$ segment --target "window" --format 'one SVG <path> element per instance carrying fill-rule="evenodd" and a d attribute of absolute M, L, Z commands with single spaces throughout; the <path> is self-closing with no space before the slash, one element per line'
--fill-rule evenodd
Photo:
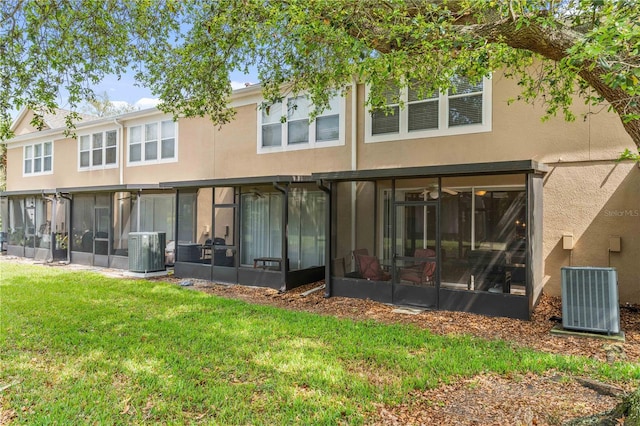
<path fill-rule="evenodd" d="M 260 153 L 341 145 L 344 144 L 344 125 L 341 118 L 345 116 L 342 112 L 343 106 L 342 98 L 338 95 L 332 98 L 327 109 L 317 116 L 314 121 L 310 121 L 310 116 L 313 106 L 306 95 L 286 97 L 283 101 L 262 107 L 259 117 L 258 153 Z"/>
<path fill-rule="evenodd" d="M 23 174 L 28 175 L 43 174 L 52 172 L 53 142 L 45 142 L 24 146 L 24 163 Z"/>
<path fill-rule="evenodd" d="M 145 137 L 144 142 L 144 160 L 147 161 L 156 160 L 158 157 L 158 128 L 157 123 L 152 123 L 144 126 Z"/>
<path fill-rule="evenodd" d="M 113 167 L 117 166 L 117 130 L 110 130 L 112 131 L 99 132 L 87 135 L 80 136 L 79 141 L 79 168 L 88 170 L 93 169 L 97 169 Z"/>
<path fill-rule="evenodd" d="M 129 164 L 137 164 L 163 162 L 177 160 L 176 149 L 176 125 L 174 121 L 170 120 L 165 121 L 149 123 L 143 125 L 133 126 L 129 128 L 129 141 L 128 145 L 129 149 Z"/>
<path fill-rule="evenodd" d="M 431 94 L 427 93 L 421 93 L 416 84 L 410 84 L 401 90 L 396 88 L 387 89 L 386 96 L 388 102 L 385 109 L 375 110 L 366 115 L 365 121 L 366 129 L 366 142 L 380 142 L 401 139 L 410 139 L 491 131 L 491 81 L 487 77 L 477 83 L 471 83 L 467 78 L 456 76 L 452 82 L 452 87 L 446 91 L 437 91 Z M 405 104 L 405 108 L 401 109 L 399 103 L 391 100 L 399 98 Z"/>
<path fill-rule="evenodd" d="M 392 133 L 399 133 L 400 113 L 399 114 L 400 108 L 398 103 L 395 103 L 391 100 L 400 93 L 396 87 L 395 89 L 389 89 L 385 91 L 385 97 L 387 101 L 387 111 L 377 110 L 372 112 L 372 127 L 371 134 L 374 135 Z"/>

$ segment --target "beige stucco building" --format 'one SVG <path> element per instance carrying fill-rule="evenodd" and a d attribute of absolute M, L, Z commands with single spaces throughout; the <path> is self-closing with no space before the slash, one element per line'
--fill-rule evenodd
<path fill-rule="evenodd" d="M 309 123 L 309 105 L 304 96 L 291 96 L 265 109 L 259 85 L 237 90 L 230 101 L 237 113 L 233 122 L 218 128 L 206 118 L 174 120 L 156 109 L 133 112 L 114 117 L 83 121 L 77 126 L 75 138 L 65 137 L 59 118 L 51 118 L 51 128 L 39 131 L 30 126 L 31 112 L 23 110 L 14 124 L 15 137 L 7 142 L 7 190 L 3 195 L 3 226 L 9 235 L 9 254 L 128 268 L 129 232 L 165 232 L 170 252 L 175 249 L 175 274 L 286 289 L 320 279 L 327 280 L 327 295 L 365 297 L 395 303 L 527 318 L 541 291 L 560 295 L 562 266 L 614 267 L 617 272 L 620 303 L 640 303 L 640 169 L 636 163 L 615 161 L 623 149 L 635 147 L 615 115 L 576 101 L 577 120 L 569 123 L 558 117 L 542 122 L 543 111 L 535 105 L 507 102 L 519 91 L 516 83 L 498 74 L 475 85 L 460 78 L 456 90 L 424 99 L 410 89 L 400 90 L 406 108 L 389 105 L 395 114 L 371 113 L 365 108 L 366 86 L 353 84 L 345 97 L 335 97 L 327 110 Z"/>

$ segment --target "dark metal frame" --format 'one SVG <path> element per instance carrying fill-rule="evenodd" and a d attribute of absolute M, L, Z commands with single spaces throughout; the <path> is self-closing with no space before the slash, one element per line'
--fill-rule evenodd
<path fill-rule="evenodd" d="M 249 268 L 240 266 L 239 257 L 243 249 L 240 234 L 240 228 L 242 209 L 241 193 L 243 187 L 253 185 L 272 185 L 275 189 L 283 194 L 283 204 L 281 222 L 283 226 L 281 259 L 288 259 L 288 233 L 286 232 L 288 221 L 289 188 L 293 185 L 303 183 L 313 184 L 317 182 L 310 176 L 291 176 L 278 175 L 255 177 L 201 180 L 160 183 L 161 187 L 167 187 L 176 188 L 179 194 L 181 189 L 213 188 L 214 199 L 212 213 L 212 223 L 215 228 L 215 207 L 235 207 L 234 246 L 225 245 L 224 248 L 238 249 L 234 261 L 234 267 L 223 266 L 216 268 L 215 264 L 201 264 L 178 261 L 178 248 L 176 244 L 176 255 L 175 272 L 176 276 L 197 278 L 218 281 L 273 288 L 283 292 L 305 284 L 324 279 L 325 270 L 324 266 L 291 271 L 287 260 L 281 262 L 279 272 L 260 268 Z M 234 197 L 238 197 L 233 205 L 215 203 L 215 190 L 219 187 L 234 187 Z M 178 209 L 176 220 L 176 235 L 180 218 Z"/>
<path fill-rule="evenodd" d="M 33 247 L 29 247 L 25 244 L 21 245 L 17 245 L 9 244 L 9 241 L 6 242 L 6 250 L 8 255 L 31 258 L 38 260 L 48 261 L 52 256 L 52 245 L 47 249 L 35 247 L 35 239 Z M 17 191 L 1 192 L 0 197 L 7 199 L 7 216 L 12 214 L 9 204 L 12 199 L 22 198 L 24 199 L 33 198 L 35 199 L 39 197 L 47 201 L 55 202 L 55 194 L 54 190 L 49 189 L 47 190 L 37 190 Z M 52 206 L 52 214 L 54 210 L 55 206 Z M 39 220 L 36 216 L 36 222 Z M 6 218 L 8 222 L 9 217 Z M 24 208 L 26 210 L 26 204 Z"/>
<path fill-rule="evenodd" d="M 435 288 L 407 285 L 402 285 L 397 274 L 397 269 L 396 260 L 414 260 L 415 258 L 397 254 L 395 244 L 392 245 L 392 303 L 406 305 L 415 305 L 433 308 L 437 308 L 439 304 L 440 276 L 441 261 L 440 250 L 440 221 L 439 217 L 440 209 L 440 197 L 435 201 L 396 201 L 396 179 L 392 181 L 392 193 L 391 197 L 392 203 L 391 216 L 390 220 L 393 225 L 391 228 L 391 240 L 396 242 L 397 236 L 397 207 L 403 206 L 410 207 L 414 206 L 425 207 L 432 206 L 436 208 L 436 227 L 435 231 L 437 236 L 435 249 L 436 257 Z"/>
<path fill-rule="evenodd" d="M 337 182 L 392 180 L 392 240 L 395 241 L 395 217 L 396 213 L 395 190 L 395 179 L 414 177 L 419 178 L 439 177 L 439 189 L 442 177 L 520 174 L 527 175 L 525 184 L 527 220 L 526 289 L 525 296 L 509 294 L 459 290 L 440 287 L 440 277 L 442 264 L 440 257 L 440 196 L 437 201 L 436 211 L 438 215 L 436 249 L 437 263 L 436 276 L 436 309 L 472 312 L 490 316 L 503 316 L 524 319 L 529 319 L 542 288 L 542 249 L 542 177 L 547 171 L 547 166 L 531 160 L 489 163 L 462 164 L 391 169 L 333 172 L 312 174 L 323 188 L 330 193 L 328 210 L 330 226 L 326 230 L 327 240 L 330 242 L 326 257 L 325 278 L 327 284 L 325 292 L 326 297 L 337 296 L 367 298 L 386 303 L 405 303 L 414 301 L 416 305 L 425 305 L 419 294 L 410 294 L 408 299 L 403 296 L 401 301 L 394 295 L 396 287 L 395 267 L 391 285 L 387 282 L 380 282 L 333 276 L 332 263 L 336 249 L 336 240 L 337 234 L 334 220 L 337 216 L 337 195 L 336 186 Z"/>
<path fill-rule="evenodd" d="M 112 243 L 112 225 L 113 213 L 112 198 L 109 191 L 101 191 L 99 194 L 107 193 L 108 201 L 106 205 L 97 201 L 98 193 L 85 194 L 87 193 L 79 193 L 76 195 L 89 195 L 93 196 L 94 202 L 92 213 L 92 231 L 94 235 L 92 242 L 92 250 L 90 253 L 84 252 L 73 251 L 71 241 L 71 232 L 74 224 L 69 221 L 69 258 L 71 262 L 95 266 L 106 267 L 111 267 L 111 260 L 112 256 L 110 250 Z M 109 229 L 107 240 L 107 255 L 99 255 L 101 260 L 106 257 L 106 263 L 96 262 L 96 222 L 96 214 L 98 209 L 104 209 L 107 208 L 110 220 Z M 69 218 L 73 218 L 72 210 L 74 209 L 74 200 L 71 198 Z"/>

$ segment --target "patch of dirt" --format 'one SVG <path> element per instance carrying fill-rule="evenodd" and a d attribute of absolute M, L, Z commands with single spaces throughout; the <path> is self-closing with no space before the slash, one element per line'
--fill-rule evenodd
<path fill-rule="evenodd" d="M 377 424 L 396 425 L 558 425 L 569 420 L 593 413 L 593 414 L 613 408 L 618 400 L 610 396 L 604 396 L 591 389 L 586 389 L 576 382 L 551 374 L 545 376 L 529 375 L 514 377 L 502 377 L 494 374 L 478 376 L 428 390 L 413 392 L 411 403 L 390 407 L 379 407 Z"/>
<path fill-rule="evenodd" d="M 243 300 L 252 303 L 354 319 L 369 319 L 386 323 L 411 324 L 439 335 L 456 335 L 467 334 L 486 339 L 499 339 L 512 342 L 516 346 L 526 347 L 549 353 L 590 357 L 606 363 L 621 360 L 640 362 L 640 306 L 628 305 L 621 307 L 621 326 L 626 338 L 625 343 L 595 338 L 551 335 L 550 331 L 562 315 L 560 298 L 543 295 L 530 321 L 482 316 L 468 313 L 441 311 L 425 311 L 415 314 L 393 312 L 397 307 L 367 300 L 336 297 L 324 298 L 324 289 L 304 296 L 303 293 L 321 286 L 322 282 L 314 283 L 283 293 L 267 288 L 217 284 L 201 280 L 172 277 L 153 278 L 179 285 L 189 282 L 187 288 L 223 297 Z M 580 383 L 579 378 L 561 376 L 553 371 L 541 376 L 532 374 L 507 376 L 486 374 L 442 385 L 433 389 L 412 391 L 406 404 L 377 407 L 377 417 L 369 419 L 369 424 L 382 425 L 558 425 L 570 419 L 611 410 L 620 400 L 602 391 L 598 392 Z M 614 390 L 631 392 L 633 383 L 614 384 Z M 106 270 L 101 271 L 110 276 L 123 276 L 122 271 Z M 68 265 L 64 267 L 82 269 L 82 266 Z M 83 267 L 100 272 L 96 268 Z"/>

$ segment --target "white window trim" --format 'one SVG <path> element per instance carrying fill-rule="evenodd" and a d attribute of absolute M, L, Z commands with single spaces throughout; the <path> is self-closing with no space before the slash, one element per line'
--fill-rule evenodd
<path fill-rule="evenodd" d="M 282 144 L 280 146 L 266 147 L 262 147 L 262 110 L 260 107 L 261 103 L 258 103 L 257 112 L 257 119 L 258 123 L 257 130 L 257 153 L 262 154 L 278 152 L 284 152 L 331 147 L 341 146 L 345 145 L 346 108 L 344 96 L 338 94 L 334 95 L 339 98 L 338 115 L 339 113 L 339 135 L 337 140 L 325 141 L 316 141 L 316 120 L 309 123 L 309 143 L 288 144 L 288 130 L 287 121 L 281 123 L 281 139 Z M 287 114 L 287 104 L 289 100 L 306 94 L 298 94 L 296 95 L 290 95 L 282 99 L 283 110 L 282 114 Z M 318 117 L 328 116 L 334 114 L 327 114 L 328 110 L 324 110 Z"/>
<path fill-rule="evenodd" d="M 178 161 L 178 147 L 179 123 L 171 118 L 162 119 L 150 121 L 146 121 L 130 125 L 126 127 L 126 138 L 127 140 L 126 147 L 127 167 L 133 167 L 157 164 L 173 163 Z M 149 124 L 157 124 L 158 128 L 158 145 L 157 158 L 154 160 L 145 160 L 144 157 L 145 131 L 145 125 Z M 174 124 L 174 156 L 171 158 L 161 159 L 162 133 L 162 122 L 169 121 Z M 131 129 L 135 127 L 141 127 L 141 138 L 140 142 L 141 148 L 141 160 L 137 161 L 131 161 L 130 156 L 130 139 Z"/>
<path fill-rule="evenodd" d="M 438 129 L 433 129 L 417 131 L 408 131 L 408 90 L 404 86 L 400 91 L 400 98 L 404 104 L 404 108 L 400 108 L 400 129 L 398 133 L 392 133 L 376 135 L 372 135 L 372 114 L 368 109 L 365 113 L 365 143 L 373 143 L 426 138 L 488 132 L 492 131 L 492 78 L 485 77 L 483 80 L 483 90 L 482 94 L 483 98 L 482 123 L 476 124 L 448 127 L 449 101 L 450 97 L 447 92 L 440 92 L 438 99 L 439 104 L 438 117 L 439 124 Z M 368 96 L 369 86 L 367 86 L 365 96 Z M 450 95 L 453 97 L 458 95 Z"/>
<path fill-rule="evenodd" d="M 77 164 L 79 172 L 95 170 L 99 170 L 117 168 L 119 167 L 120 146 L 119 141 L 119 131 L 116 129 L 108 129 L 106 130 L 81 134 L 77 136 L 77 145 L 78 149 Z M 116 159 L 115 163 L 109 164 L 105 164 L 106 158 L 106 133 L 116 131 Z M 93 134 L 102 134 L 103 143 L 102 152 L 103 164 L 99 165 L 93 165 Z M 81 138 L 88 135 L 89 139 L 89 166 L 81 166 Z"/>
<path fill-rule="evenodd" d="M 21 168 L 23 177 L 30 177 L 35 176 L 50 175 L 54 173 L 54 145 L 53 141 L 43 141 L 41 142 L 35 142 L 37 143 L 23 145 L 22 158 Z M 44 168 L 44 144 L 51 143 L 51 170 L 47 171 L 33 172 L 35 161 L 35 145 L 42 145 L 42 168 Z M 26 151 L 29 146 L 32 150 L 31 165 L 32 172 L 26 172 L 25 169 Z"/>

